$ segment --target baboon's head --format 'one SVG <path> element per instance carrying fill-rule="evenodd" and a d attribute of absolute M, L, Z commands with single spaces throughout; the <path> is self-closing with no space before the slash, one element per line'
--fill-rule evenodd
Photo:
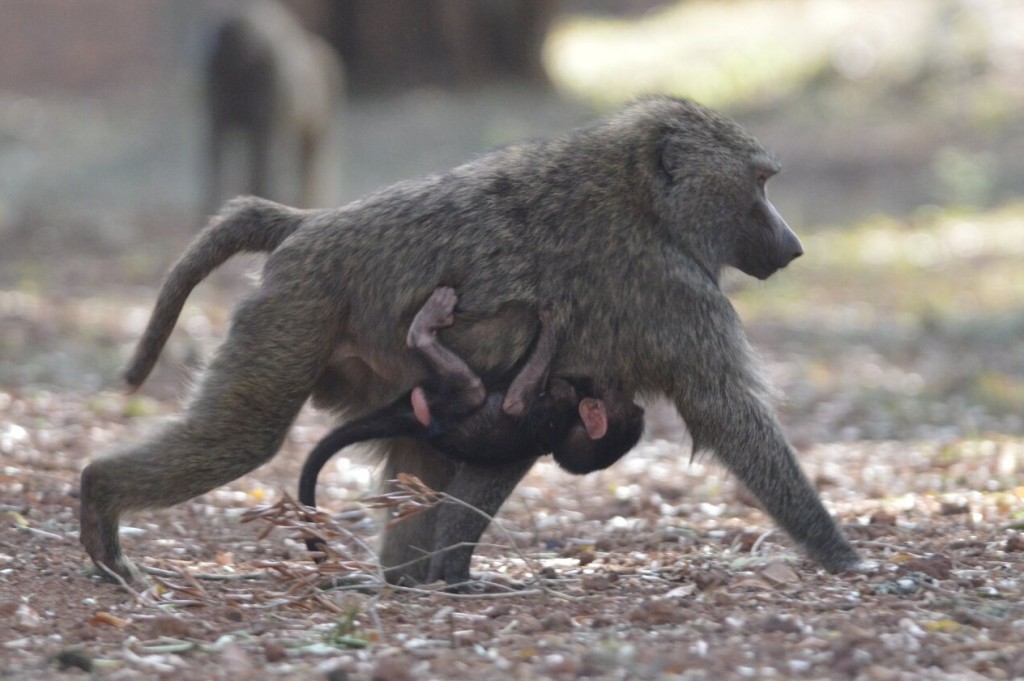
<path fill-rule="evenodd" d="M 648 168 L 652 175 L 655 211 L 670 240 L 693 255 L 716 279 L 723 265 L 729 265 L 760 279 L 765 279 L 803 253 L 801 242 L 766 197 L 765 182 L 781 169 L 755 138 L 730 119 L 690 101 L 667 98 L 653 98 L 636 103 L 626 114 L 645 117 L 656 133 L 649 137 Z"/>

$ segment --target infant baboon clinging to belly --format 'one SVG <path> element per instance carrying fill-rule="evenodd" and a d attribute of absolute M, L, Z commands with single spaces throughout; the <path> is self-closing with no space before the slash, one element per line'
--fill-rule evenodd
<path fill-rule="evenodd" d="M 420 438 L 451 459 L 486 466 L 497 466 L 552 453 L 556 462 L 568 472 L 583 474 L 608 467 L 635 446 L 643 431 L 643 409 L 616 389 L 595 387 L 590 379 L 547 378 L 558 345 L 547 307 L 540 312 L 540 331 L 534 347 L 525 364 L 505 391 L 488 390 L 466 362 L 439 342 L 437 331 L 453 324 L 457 296 L 452 288 L 437 288 L 411 322 L 406 343 L 423 361 L 428 380 L 385 408 L 334 429 L 320 441 L 308 457 L 300 477 L 299 500 L 306 505 L 315 506 L 315 486 L 320 470 L 337 451 L 354 443 L 372 439 L 402 436 Z M 317 542 L 310 538 L 306 544 L 315 551 Z"/>

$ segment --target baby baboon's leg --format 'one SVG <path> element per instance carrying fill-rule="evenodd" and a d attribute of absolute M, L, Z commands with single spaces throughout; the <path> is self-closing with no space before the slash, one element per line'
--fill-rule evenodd
<path fill-rule="evenodd" d="M 453 311 L 458 300 L 454 290 L 448 287 L 440 287 L 435 290 L 413 319 L 407 337 L 407 344 L 423 359 L 436 382 L 444 384 L 446 396 L 450 396 L 452 404 L 445 405 L 451 412 L 468 411 L 482 405 L 486 398 L 486 389 L 480 377 L 468 366 L 464 360 L 439 342 L 437 335 L 438 330 L 452 325 L 454 321 Z"/>
<path fill-rule="evenodd" d="M 540 330 L 535 347 L 526 363 L 508 388 L 502 407 L 504 412 L 511 416 L 520 416 L 525 412 L 527 403 L 537 397 L 546 382 L 550 366 L 557 349 L 557 338 L 551 322 L 552 311 L 549 304 L 540 311 Z"/>
<path fill-rule="evenodd" d="M 164 507 L 180 503 L 240 477 L 273 457 L 329 357 L 330 347 L 316 347 L 309 339 L 330 337 L 325 324 L 335 323 L 323 312 L 330 307 L 295 303 L 292 296 L 274 294 L 266 285 L 237 308 L 230 332 L 203 377 L 198 391 L 181 420 L 170 424 L 152 438 L 95 461 L 83 470 L 81 482 L 81 540 L 93 560 L 129 580 L 133 576 L 130 564 L 123 558 L 118 538 L 119 517 L 126 511 Z M 289 325 L 267 323 L 287 317 Z"/>

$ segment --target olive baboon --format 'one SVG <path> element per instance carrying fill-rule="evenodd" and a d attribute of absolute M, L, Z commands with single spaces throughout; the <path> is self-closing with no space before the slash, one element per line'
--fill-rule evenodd
<path fill-rule="evenodd" d="M 428 380 L 383 409 L 334 429 L 315 446 L 302 469 L 299 485 L 299 501 L 315 507 L 315 487 L 320 470 L 337 451 L 358 441 L 410 435 L 426 441 L 440 452 L 453 459 L 486 466 L 536 458 L 551 452 L 555 461 L 570 473 L 583 474 L 609 467 L 637 444 L 643 430 L 643 409 L 614 389 L 596 389 L 585 379 L 575 381 L 547 376 L 557 346 L 548 308 L 540 311 L 541 329 L 531 354 L 505 392 L 489 391 L 463 360 L 439 343 L 436 332 L 455 323 L 454 311 L 457 298 L 453 289 L 443 287 L 435 290 L 410 325 L 407 343 L 423 361 Z M 317 540 L 306 541 L 313 551 Z M 574 384 L 588 386 L 578 391 Z"/>
<path fill-rule="evenodd" d="M 652 96 L 573 134 L 497 150 L 450 171 L 395 185 L 336 210 L 300 211 L 249 198 L 229 203 L 173 267 L 127 374 L 133 386 L 145 379 L 191 287 L 236 250 L 270 250 L 260 286 L 237 305 L 228 336 L 212 360 L 182 418 L 145 440 L 93 461 L 82 473 L 81 538 L 92 559 L 127 577 L 132 573 L 118 541 L 118 518 L 128 510 L 177 504 L 238 477 L 272 458 L 305 400 L 358 415 L 386 404 L 425 379 L 420 361 L 404 347 L 405 328 L 435 288 L 447 285 L 459 291 L 460 322 L 441 332 L 442 339 L 486 384 L 511 377 L 535 336 L 539 305 L 552 303 L 552 327 L 561 341 L 551 372 L 622 386 L 625 394 L 669 395 L 689 429 L 695 450 L 709 450 L 732 471 L 782 527 L 830 572 L 855 566 L 859 557 L 838 529 L 800 468 L 771 407 L 769 391 L 735 311 L 719 286 L 720 272 L 728 265 L 763 280 L 802 254 L 800 242 L 766 198 L 764 184 L 779 168 L 756 140 L 731 120 L 690 101 Z M 459 504 L 444 504 L 388 529 L 379 555 L 391 580 L 463 582 L 468 578 L 472 549 L 488 522 Z M 386 440 L 384 480 L 411 472 L 430 486 L 493 515 L 533 462 L 529 460 L 490 467 L 451 461 L 420 440 Z"/>
<path fill-rule="evenodd" d="M 272 175 L 284 168 L 293 172 L 297 192 L 287 194 L 302 205 L 312 206 L 317 198 L 318 174 L 324 161 L 322 154 L 329 141 L 335 102 L 341 90 L 341 68 L 333 49 L 323 40 L 305 30 L 288 10 L 271 0 L 251 3 L 222 22 L 215 33 L 205 68 L 205 92 L 209 131 L 207 155 L 208 170 L 204 211 L 213 212 L 224 198 L 225 161 L 234 142 L 247 151 L 248 191 L 259 196 L 287 198 Z M 276 152 L 284 152 L 290 164 L 278 165 Z"/>

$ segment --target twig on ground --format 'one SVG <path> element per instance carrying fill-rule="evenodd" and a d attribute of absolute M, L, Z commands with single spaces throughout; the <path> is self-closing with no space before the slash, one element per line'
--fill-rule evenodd
<path fill-rule="evenodd" d="M 257 571 L 259 572 L 235 573 L 200 573 L 190 572 L 189 574 L 196 579 L 206 581 L 232 581 L 257 580 L 270 579 L 273 575 L 267 571 Z M 185 572 L 147 566 L 142 568 L 145 573 L 152 576 L 172 579 L 177 578 L 182 578 Z"/>
<path fill-rule="evenodd" d="M 852 543 L 859 548 L 869 548 L 890 551 L 894 553 L 906 553 L 915 557 L 921 556 L 910 551 L 905 547 L 875 540 L 853 540 Z"/>
<path fill-rule="evenodd" d="M 115 581 L 123 590 L 130 594 L 135 602 L 141 605 L 146 605 L 148 601 L 144 597 L 142 592 L 139 592 L 132 588 L 126 580 L 120 575 L 107 566 L 101 563 L 96 563 L 98 569 Z"/>
<path fill-rule="evenodd" d="M 776 531 L 773 529 L 769 529 L 758 536 L 758 537 L 752 545 L 750 549 L 750 554 L 755 555 L 757 554 L 762 544 L 769 536 Z"/>
<path fill-rule="evenodd" d="M 253 564 L 262 571 L 242 575 L 190 575 L 197 580 L 206 577 L 221 579 L 268 578 L 274 575 L 291 583 L 285 592 L 272 595 L 268 602 L 249 606 L 263 608 L 312 601 L 336 613 L 339 607 L 323 594 L 323 580 L 352 580 L 353 583 L 330 586 L 331 590 L 371 592 L 375 600 L 390 592 L 446 597 L 454 600 L 526 597 L 546 594 L 569 600 L 579 599 L 550 589 L 540 577 L 539 565 L 519 548 L 507 529 L 495 523 L 508 543 L 490 545 L 504 551 L 512 550 L 531 574 L 527 584 L 535 584 L 536 588 L 517 589 L 513 586 L 492 581 L 477 581 L 449 585 L 439 588 L 388 584 L 376 552 L 357 534 L 339 522 L 338 517 L 299 503 L 284 492 L 275 505 L 250 510 L 243 515 L 241 522 L 259 520 L 267 523 L 267 529 L 259 534 L 264 538 L 275 526 L 298 533 L 302 539 L 314 538 L 324 542 L 323 562 L 312 564 L 283 561 L 258 561 Z M 402 474 L 389 482 L 393 488 L 388 492 L 362 499 L 363 506 L 375 509 L 387 509 L 391 515 L 389 526 L 430 509 L 441 503 L 456 504 L 479 514 L 493 522 L 493 517 L 468 503 L 430 488 L 415 476 Z M 479 543 L 462 543 L 422 555 L 410 564 L 453 549 L 486 546 Z M 457 593 L 453 591 L 464 587 L 483 587 L 501 591 L 488 593 Z M 363 519 L 365 513 L 350 514 L 352 519 Z M 340 550 L 336 542 L 339 538 L 343 544 Z"/>
<path fill-rule="evenodd" d="M 48 539 L 62 541 L 67 538 L 65 536 L 28 526 L 18 525 L 14 525 L 14 529 L 17 531 L 31 534 Z"/>

